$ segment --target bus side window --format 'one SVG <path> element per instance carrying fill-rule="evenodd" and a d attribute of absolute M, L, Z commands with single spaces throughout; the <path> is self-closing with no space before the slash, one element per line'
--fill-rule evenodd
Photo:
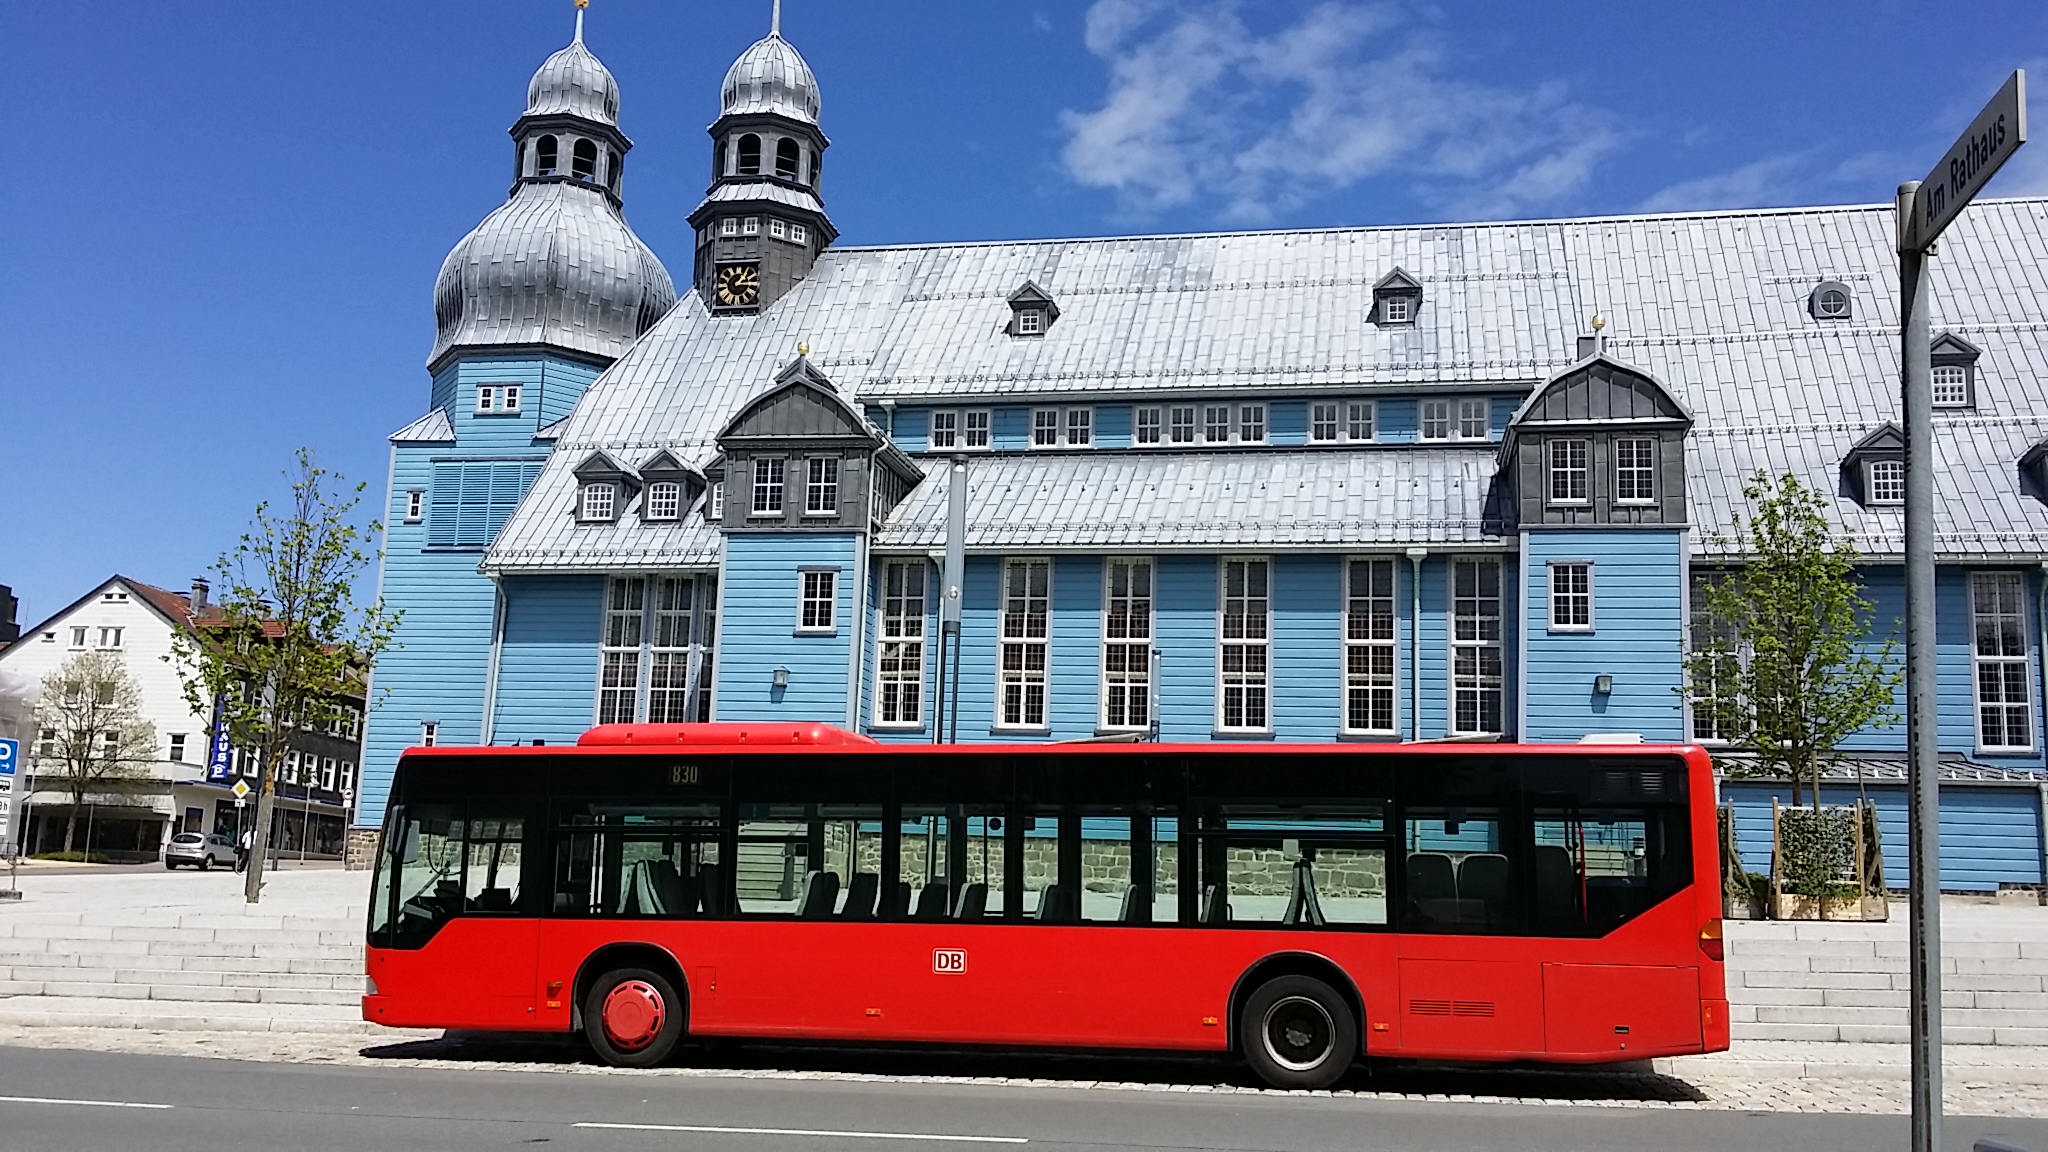
<path fill-rule="evenodd" d="M 1685 814 L 1681 808 L 1598 807 L 1533 809 L 1534 915 L 1536 929 L 1548 935 L 1601 935 L 1626 922 L 1685 885 L 1690 864 L 1683 855 L 1689 840 L 1683 829 Z"/>
<path fill-rule="evenodd" d="M 718 804 L 615 807 L 595 804 L 567 816 L 554 838 L 553 890 L 548 906 L 550 916 L 687 918 L 724 915 L 723 895 L 728 889 L 720 863 L 722 818 Z"/>
<path fill-rule="evenodd" d="M 1387 836 L 1384 804 L 1297 801 L 1266 804 L 1225 804 L 1202 822 L 1202 893 L 1197 922 L 1206 925 L 1272 925 L 1298 928 L 1387 924 L 1386 884 Z"/>
<path fill-rule="evenodd" d="M 1406 885 L 1406 928 L 1413 932 L 1479 933 L 1504 931 L 1516 901 L 1511 861 L 1498 809 L 1449 807 L 1435 809 L 1409 808 L 1404 824 L 1403 849 Z"/>

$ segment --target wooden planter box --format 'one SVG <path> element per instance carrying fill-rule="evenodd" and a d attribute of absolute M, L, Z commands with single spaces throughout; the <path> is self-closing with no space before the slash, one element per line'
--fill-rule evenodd
<path fill-rule="evenodd" d="M 1817 897 L 1778 892 L 1772 896 L 1771 914 L 1773 919 L 1788 920 L 1879 921 L 1888 920 L 1888 905 L 1882 897 Z"/>
<path fill-rule="evenodd" d="M 1767 918 L 1764 903 L 1753 895 L 1737 896 L 1724 893 L 1724 919 L 1739 920 L 1762 920 Z"/>

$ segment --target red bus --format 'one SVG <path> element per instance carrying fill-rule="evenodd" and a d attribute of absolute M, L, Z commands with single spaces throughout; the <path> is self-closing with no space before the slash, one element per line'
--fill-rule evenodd
<path fill-rule="evenodd" d="M 1725 1049 L 1728 1037 L 1709 759 L 1700 748 L 1635 745 L 886 745 L 827 725 L 726 724 L 600 726 L 571 747 L 413 748 L 400 760 L 377 864 L 369 922 L 364 1019 L 389 1026 L 581 1032 L 604 1061 L 639 1067 L 662 1062 L 684 1036 L 1235 1051 L 1276 1087 L 1328 1087 L 1359 1057 L 1598 1063 Z"/>

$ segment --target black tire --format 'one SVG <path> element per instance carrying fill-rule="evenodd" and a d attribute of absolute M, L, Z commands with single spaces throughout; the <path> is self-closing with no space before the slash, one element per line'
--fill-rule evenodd
<path fill-rule="evenodd" d="M 200 856 L 197 866 L 199 870 L 203 872 L 211 870 L 212 864 L 212 859 L 210 854 Z"/>
<path fill-rule="evenodd" d="M 175 870 L 177 866 L 176 862 L 166 859 L 164 865 L 167 870 Z"/>
<path fill-rule="evenodd" d="M 609 971 L 594 983 L 583 1004 L 582 1016 L 587 1040 L 599 1058 L 614 1066 L 644 1068 L 659 1065 L 671 1055 L 686 1031 L 684 1000 L 665 976 L 646 969 L 630 968 Z M 621 998 L 608 1021 L 607 1006 L 617 992 Z"/>
<path fill-rule="evenodd" d="M 1338 1082 L 1350 1068 L 1358 1051 L 1358 1023 L 1348 1003 L 1327 984 L 1310 976 L 1279 976 L 1258 987 L 1245 1001 L 1239 1024 L 1240 1047 L 1249 1065 L 1271 1087 L 1287 1089 L 1325 1089 Z"/>

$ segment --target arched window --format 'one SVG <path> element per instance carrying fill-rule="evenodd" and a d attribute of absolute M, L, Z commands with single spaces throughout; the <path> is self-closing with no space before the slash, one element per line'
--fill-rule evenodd
<path fill-rule="evenodd" d="M 721 139 L 716 143 L 714 153 L 714 180 L 721 178 L 727 174 L 728 149 L 726 141 Z"/>
<path fill-rule="evenodd" d="M 761 162 L 761 141 L 759 136 L 751 133 L 740 136 L 738 140 L 738 173 L 750 175 L 759 174 Z"/>
<path fill-rule="evenodd" d="M 815 148 L 809 150 L 810 168 L 809 185 L 814 188 L 818 186 L 822 169 L 822 154 Z"/>
<path fill-rule="evenodd" d="M 575 178 L 581 180 L 593 180 L 596 174 L 597 148 L 593 141 L 586 139 L 579 139 L 575 142 L 573 150 L 572 173 Z"/>
<path fill-rule="evenodd" d="M 535 176 L 548 176 L 556 173 L 558 164 L 558 142 L 554 135 L 543 135 L 536 141 L 536 160 L 534 172 Z"/>
<path fill-rule="evenodd" d="M 524 167 L 528 148 L 527 141 L 515 141 L 515 171 L 514 176 L 516 181 L 525 175 Z"/>
<path fill-rule="evenodd" d="M 623 159 L 618 153 L 608 152 L 607 157 L 607 166 L 606 185 L 614 194 L 618 192 L 622 175 Z"/>
<path fill-rule="evenodd" d="M 798 178 L 801 150 L 796 141 L 784 138 L 777 144 L 776 175 L 780 178 L 794 181 Z"/>

